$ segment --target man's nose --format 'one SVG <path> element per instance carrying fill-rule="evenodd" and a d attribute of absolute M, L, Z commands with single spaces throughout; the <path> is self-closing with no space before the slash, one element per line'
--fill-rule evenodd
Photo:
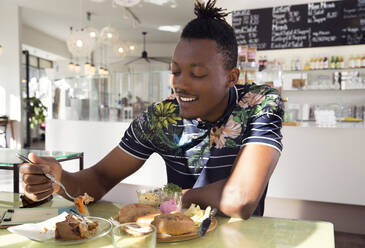
<path fill-rule="evenodd" d="M 182 73 L 178 76 L 173 76 L 172 74 L 171 80 L 171 84 L 172 88 L 173 88 L 177 91 L 185 91 L 189 89 L 190 88 L 190 84 L 189 81 L 188 76 Z"/>

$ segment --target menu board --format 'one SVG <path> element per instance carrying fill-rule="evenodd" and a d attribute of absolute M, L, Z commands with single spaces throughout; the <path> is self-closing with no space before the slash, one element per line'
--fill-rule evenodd
<path fill-rule="evenodd" d="M 232 14 L 232 25 L 235 31 L 237 39 L 239 45 L 250 45 L 255 46 L 260 50 L 297 48 L 331 46 L 361 44 L 365 44 L 365 0 L 342 0 L 340 1 L 335 1 L 312 3 L 301 5 L 282 6 L 270 8 L 245 10 L 234 11 Z"/>

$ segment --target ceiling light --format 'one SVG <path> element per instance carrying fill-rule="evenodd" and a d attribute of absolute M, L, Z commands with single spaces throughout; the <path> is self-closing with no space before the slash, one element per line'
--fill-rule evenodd
<path fill-rule="evenodd" d="M 76 46 L 81 48 L 82 46 L 83 48 L 83 44 L 82 40 L 77 40 L 76 42 Z"/>
<path fill-rule="evenodd" d="M 116 44 L 113 48 L 113 52 L 115 56 L 122 57 L 126 56 L 128 51 L 128 46 L 123 42 L 118 42 L 118 44 Z"/>
<path fill-rule="evenodd" d="M 100 33 L 100 38 L 103 43 L 109 45 L 113 45 L 118 42 L 119 36 L 119 35 L 117 30 L 109 26 L 107 26 L 103 28 Z"/>
<path fill-rule="evenodd" d="M 113 0 L 113 3 L 123 7 L 131 7 L 137 5 L 139 3 L 140 3 L 141 0 Z"/>
<path fill-rule="evenodd" d="M 96 37 L 96 33 L 93 31 L 89 33 L 89 34 L 91 38 L 95 38 Z"/>
<path fill-rule="evenodd" d="M 173 25 L 169 26 L 160 26 L 159 25 L 158 30 L 163 31 L 174 32 L 178 32 L 180 30 L 181 26 L 179 25 Z"/>
<path fill-rule="evenodd" d="M 91 67 L 91 64 L 87 62 L 84 64 L 84 69 L 87 73 L 90 69 Z"/>
<path fill-rule="evenodd" d="M 69 70 L 72 71 L 75 69 L 75 66 L 71 61 L 68 66 Z"/>
<path fill-rule="evenodd" d="M 94 75 L 96 71 L 96 68 L 94 64 L 91 64 L 90 69 L 91 74 Z"/>
<path fill-rule="evenodd" d="M 145 2 L 153 4 L 162 6 L 163 5 L 169 3 L 171 4 L 170 7 L 174 4 L 176 5 L 176 2 L 173 0 L 144 0 L 144 2 Z"/>
<path fill-rule="evenodd" d="M 81 70 L 81 68 L 79 64 L 76 64 L 74 69 L 75 71 L 75 72 L 79 73 Z"/>
<path fill-rule="evenodd" d="M 67 40 L 67 45 L 68 49 L 74 58 L 84 58 L 90 56 L 90 55 L 95 48 L 97 44 L 97 40 L 95 38 L 91 38 L 87 29 L 83 30 L 77 31 L 72 31 L 70 35 Z"/>

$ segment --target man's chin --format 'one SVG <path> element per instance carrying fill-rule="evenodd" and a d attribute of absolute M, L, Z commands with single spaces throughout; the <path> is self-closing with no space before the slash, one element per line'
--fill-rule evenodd
<path fill-rule="evenodd" d="M 189 113 L 182 111 L 180 111 L 180 116 L 185 119 L 190 120 L 197 119 L 198 117 L 198 115 L 194 113 Z"/>

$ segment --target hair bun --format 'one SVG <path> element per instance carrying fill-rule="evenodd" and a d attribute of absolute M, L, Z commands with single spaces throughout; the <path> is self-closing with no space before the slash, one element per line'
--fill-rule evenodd
<path fill-rule="evenodd" d="M 225 9 L 215 7 L 216 1 L 217 0 L 208 0 L 206 4 L 203 3 L 205 2 L 201 2 L 198 0 L 195 1 L 194 13 L 197 17 L 198 18 L 208 18 L 220 20 L 225 21 L 224 17 L 225 17 L 229 14 L 223 11 L 227 10 Z"/>

